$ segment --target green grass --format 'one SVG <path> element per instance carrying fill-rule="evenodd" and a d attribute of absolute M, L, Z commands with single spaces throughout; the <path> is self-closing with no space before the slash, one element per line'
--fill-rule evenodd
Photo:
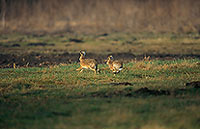
<path fill-rule="evenodd" d="M 95 129 L 93 128 L 102 129 L 161 129 L 171 128 L 174 129 L 200 129 L 200 88 L 195 88 L 191 86 L 187 87 L 184 85 L 188 82 L 200 80 L 200 59 L 183 59 L 167 61 L 155 60 L 138 61 L 127 63 L 123 71 L 115 76 L 108 70 L 104 70 L 107 66 L 100 63 L 99 67 L 102 72 L 96 75 L 90 70 L 86 70 L 80 73 L 75 70 L 80 64 L 68 64 L 45 67 L 20 68 L 14 69 L 0 69 L 0 128 L 20 129 L 24 128 L 37 129 L 53 128 L 58 129 Z M 133 85 L 114 85 L 123 82 L 128 82 Z M 145 87 L 149 88 L 148 91 L 138 91 Z"/>
<path fill-rule="evenodd" d="M 188 55 L 195 54 L 200 55 L 200 35 L 197 33 L 183 34 L 165 33 L 161 34 L 149 33 L 123 33 L 118 32 L 114 33 L 109 33 L 106 37 L 98 34 L 89 34 L 91 35 L 83 34 L 73 34 L 69 33 L 57 34 L 32 35 L 16 34 L 18 33 L 12 34 L 5 34 L 0 36 L 0 47 L 1 53 L 10 53 L 21 54 L 33 52 L 44 53 L 65 53 L 63 52 L 76 53 L 82 50 L 87 50 L 87 52 L 98 53 L 120 53 L 127 52 L 132 53 L 136 55 L 151 54 L 169 54 Z M 36 46 L 38 47 L 30 46 L 26 46 L 30 43 L 47 43 L 47 46 Z M 81 43 L 71 42 L 70 39 L 78 39 L 84 41 Z M 20 47 L 13 47 L 14 44 L 20 44 Z M 52 43 L 55 46 L 51 46 Z"/>

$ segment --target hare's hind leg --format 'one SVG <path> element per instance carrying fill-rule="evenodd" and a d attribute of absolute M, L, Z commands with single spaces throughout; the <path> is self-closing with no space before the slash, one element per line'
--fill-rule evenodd
<path fill-rule="evenodd" d="M 97 65 L 93 66 L 95 67 L 91 67 L 91 65 L 89 68 L 96 73 L 94 74 L 97 74 L 98 70 L 97 69 Z"/>
<path fill-rule="evenodd" d="M 97 71 L 94 69 L 90 69 L 93 71 L 94 71 L 95 74 L 97 74 Z"/>
<path fill-rule="evenodd" d="M 97 70 L 93 68 L 89 68 L 93 71 L 94 71 L 95 74 L 97 74 Z"/>
<path fill-rule="evenodd" d="M 113 74 L 117 74 L 117 71 L 114 67 L 112 70 Z"/>
<path fill-rule="evenodd" d="M 95 67 L 95 73 L 100 73 L 100 69 L 99 71 L 98 66 L 97 64 Z"/>

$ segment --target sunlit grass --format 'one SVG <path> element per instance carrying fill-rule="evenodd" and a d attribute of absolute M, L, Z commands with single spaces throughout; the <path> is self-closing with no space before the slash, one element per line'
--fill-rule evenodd
<path fill-rule="evenodd" d="M 14 85 L 24 84 L 28 84 L 31 86 L 27 89 L 37 88 L 39 87 L 48 88 L 48 86 L 63 87 L 86 87 L 94 84 L 96 88 L 100 85 L 108 85 L 112 82 L 128 82 L 133 83 L 137 82 L 148 83 L 154 83 L 157 85 L 163 85 L 165 86 L 173 84 L 169 84 L 174 80 L 183 82 L 178 85 L 175 85 L 174 88 L 178 87 L 189 81 L 198 81 L 200 73 L 199 70 L 199 59 L 194 59 L 192 60 L 187 60 L 165 61 L 150 61 L 152 60 L 146 61 L 138 61 L 131 63 L 125 64 L 123 72 L 114 76 L 110 70 L 105 68 L 108 66 L 101 64 L 99 67 L 101 73 L 95 75 L 92 71 L 88 70 L 84 70 L 81 74 L 75 70 L 79 67 L 78 64 L 59 65 L 40 68 L 32 67 L 34 68 L 28 68 L 6 69 L 2 69 L 0 74 L 1 76 L 1 85 L 8 85 L 11 87 Z M 165 83 L 166 80 L 169 83 Z M 155 87 L 157 86 L 152 86 Z"/>
<path fill-rule="evenodd" d="M 185 83 L 192 81 L 199 81 L 200 79 L 199 59 L 192 59 L 190 60 L 179 60 L 169 61 L 153 60 L 137 61 L 126 64 L 122 72 L 115 76 L 110 71 L 105 69 L 106 65 L 100 64 L 101 73 L 95 75 L 91 70 L 86 70 L 81 73 L 77 72 L 75 69 L 79 67 L 79 64 L 62 64 L 53 66 L 37 68 L 38 67 L 27 68 L 5 69 L 0 69 L 0 91 L 1 95 L 0 100 L 0 110 L 1 108 L 0 119 L 2 128 L 65 128 L 69 129 L 80 128 L 113 128 L 111 129 L 122 128 L 151 128 L 179 128 L 183 127 L 198 129 L 200 125 L 198 124 L 200 111 L 199 110 L 200 106 L 199 97 L 200 90 L 192 87 L 186 87 Z M 146 87 L 155 92 L 165 90 L 169 92 L 169 95 L 165 94 L 159 96 L 146 92 L 137 93 L 137 90 Z M 120 82 L 128 82 L 133 85 L 112 85 Z"/>

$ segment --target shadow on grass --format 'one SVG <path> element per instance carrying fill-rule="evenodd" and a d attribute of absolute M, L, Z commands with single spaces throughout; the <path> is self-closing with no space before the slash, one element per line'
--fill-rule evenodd
<path fill-rule="evenodd" d="M 101 97 L 105 98 L 118 97 L 142 97 L 159 96 L 172 96 L 177 97 L 175 96 L 190 95 L 199 95 L 200 93 L 200 88 L 196 88 L 182 89 L 176 89 L 171 91 L 169 90 L 158 90 L 150 89 L 146 87 L 135 90 L 133 88 L 129 87 L 127 87 L 122 90 L 116 91 L 107 91 L 91 92 L 90 95 L 92 97 Z"/>
<path fill-rule="evenodd" d="M 116 86 L 126 86 L 122 89 L 102 89 L 98 91 L 86 91 L 81 89 L 81 88 L 77 90 L 74 90 L 73 86 L 72 88 L 66 88 L 68 89 L 62 88 L 59 89 L 55 88 L 45 89 L 29 90 L 26 92 L 21 93 L 17 92 L 16 93 L 8 94 L 3 96 L 4 98 L 8 98 L 12 96 L 36 96 L 41 97 L 41 98 L 46 96 L 50 97 L 72 98 L 72 99 L 79 98 L 83 98 L 98 97 L 103 98 L 122 97 L 140 97 L 159 96 L 171 96 L 192 95 L 200 95 L 200 86 L 193 85 L 191 86 L 187 86 L 183 88 L 177 89 L 168 90 L 156 89 L 150 89 L 146 87 L 143 87 L 138 89 L 134 88 L 134 84 L 133 83 L 125 82 L 113 82 L 108 84 L 104 84 L 105 86 L 109 85 Z"/>
<path fill-rule="evenodd" d="M 0 106 L 2 110 L 9 114 L 15 114 L 15 119 L 19 119 L 24 121 L 35 120 L 42 120 L 47 118 L 66 117 L 71 117 L 75 111 L 77 105 L 85 104 L 85 101 L 78 101 L 84 98 L 87 102 L 91 102 L 90 109 L 86 106 L 84 108 L 84 112 L 93 112 L 91 111 L 97 112 L 100 110 L 97 106 L 93 106 L 94 98 L 99 98 L 96 102 L 97 104 L 100 103 L 101 98 L 110 98 L 117 99 L 120 97 L 135 98 L 143 98 L 154 97 L 169 96 L 170 98 L 177 97 L 200 96 L 200 87 L 194 86 L 186 86 L 185 88 L 169 90 L 163 90 L 151 89 L 146 87 L 135 89 L 133 84 L 124 82 L 125 83 L 114 83 L 115 86 L 126 85 L 123 89 L 104 89 L 97 91 L 87 91 L 87 89 L 82 91 L 74 89 L 76 90 L 71 89 L 71 90 L 63 88 L 61 89 L 44 89 L 30 90 L 25 93 L 18 92 L 8 95 L 0 96 Z M 12 115 L 8 117 L 5 115 L 0 118 L 0 122 L 5 123 L 10 119 L 11 119 Z M 7 126 L 12 126 L 9 122 Z M 102 103 L 105 102 L 103 99 Z M 107 101 L 109 103 L 111 101 Z"/>

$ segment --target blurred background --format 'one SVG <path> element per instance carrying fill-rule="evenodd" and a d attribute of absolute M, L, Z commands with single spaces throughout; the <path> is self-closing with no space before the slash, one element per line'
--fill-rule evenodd
<path fill-rule="evenodd" d="M 1 0 L 0 5 L 0 32 L 46 32 L 50 33 L 59 32 L 79 32 L 83 33 L 106 32 L 114 32 L 118 31 L 127 32 L 171 32 L 182 33 L 195 32 L 200 33 L 200 0 Z"/>
<path fill-rule="evenodd" d="M 0 0 L 0 67 L 4 68 L 11 67 L 15 64 L 19 67 L 52 65 L 63 63 L 71 63 L 78 62 L 79 55 L 79 51 L 83 50 L 87 51 L 87 57 L 97 59 L 101 63 L 111 54 L 117 59 L 127 62 L 134 60 L 139 60 L 149 56 L 153 59 L 157 59 L 192 58 L 200 58 L 200 0 Z"/>

